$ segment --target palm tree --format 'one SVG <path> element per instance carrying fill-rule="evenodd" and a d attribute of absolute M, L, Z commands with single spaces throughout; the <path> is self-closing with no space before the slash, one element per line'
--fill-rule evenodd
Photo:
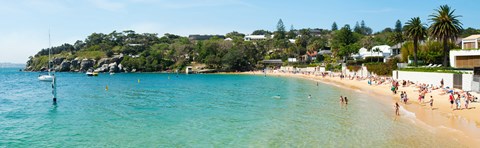
<path fill-rule="evenodd" d="M 418 46 L 418 42 L 424 39 L 427 33 L 427 29 L 423 23 L 421 21 L 419 17 L 414 17 L 407 21 L 405 26 L 404 27 L 405 35 L 409 38 L 413 40 L 414 50 L 414 62 L 415 66 L 418 66 L 417 56 Z"/>
<path fill-rule="evenodd" d="M 463 28 L 462 29 L 462 24 L 457 18 L 462 17 L 460 16 L 454 15 L 455 9 L 451 10 L 451 9 L 448 5 L 444 5 L 439 8 L 440 9 L 435 9 L 435 13 L 431 15 L 430 16 L 430 20 L 432 23 L 429 29 L 432 36 L 442 40 L 443 42 L 444 50 L 443 55 L 444 53 L 444 59 L 443 63 L 444 67 L 447 67 L 449 54 L 448 56 L 448 54 L 450 50 L 449 48 L 448 41 L 455 41 L 457 37 L 460 33 Z"/>

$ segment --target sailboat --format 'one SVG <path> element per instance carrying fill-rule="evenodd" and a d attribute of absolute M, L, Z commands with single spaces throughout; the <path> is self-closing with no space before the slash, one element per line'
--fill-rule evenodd
<path fill-rule="evenodd" d="M 39 81 L 50 82 L 52 82 L 54 79 L 54 75 L 52 75 L 50 71 L 51 71 L 50 65 L 51 59 L 51 49 L 50 36 L 50 32 L 49 35 L 49 58 L 47 66 L 48 64 L 48 75 L 42 74 L 44 75 L 39 75 L 38 78 Z"/>

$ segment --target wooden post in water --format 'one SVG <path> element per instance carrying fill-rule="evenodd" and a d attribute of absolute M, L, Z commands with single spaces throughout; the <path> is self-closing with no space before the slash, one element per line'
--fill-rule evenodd
<path fill-rule="evenodd" d="M 52 82 L 52 91 L 53 99 L 53 103 L 56 104 L 57 100 L 56 84 L 56 76 L 54 76 Z"/>

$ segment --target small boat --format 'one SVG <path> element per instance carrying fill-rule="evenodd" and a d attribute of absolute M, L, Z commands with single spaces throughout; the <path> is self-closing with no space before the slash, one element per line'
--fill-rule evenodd
<path fill-rule="evenodd" d="M 39 75 L 38 80 L 48 82 L 52 82 L 54 78 L 54 76 L 52 75 Z"/>
<path fill-rule="evenodd" d="M 86 73 L 87 76 L 98 76 L 98 72 L 94 72 L 88 71 Z"/>
<path fill-rule="evenodd" d="M 87 71 L 86 74 L 88 76 L 93 76 L 93 72 Z"/>
<path fill-rule="evenodd" d="M 114 72 L 110 72 L 110 75 L 115 75 L 115 73 Z"/>

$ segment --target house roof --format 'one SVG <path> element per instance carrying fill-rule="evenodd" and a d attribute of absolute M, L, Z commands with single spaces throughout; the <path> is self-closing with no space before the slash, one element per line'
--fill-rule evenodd
<path fill-rule="evenodd" d="M 269 64 L 283 64 L 282 60 L 280 59 L 273 59 L 271 60 L 263 60 L 262 63 Z"/>
<path fill-rule="evenodd" d="M 243 38 L 257 39 L 263 39 L 268 38 L 264 35 L 248 35 Z"/>
<path fill-rule="evenodd" d="M 471 35 L 463 39 L 464 40 L 469 40 L 480 39 L 480 34 L 474 34 L 476 35 Z"/>

